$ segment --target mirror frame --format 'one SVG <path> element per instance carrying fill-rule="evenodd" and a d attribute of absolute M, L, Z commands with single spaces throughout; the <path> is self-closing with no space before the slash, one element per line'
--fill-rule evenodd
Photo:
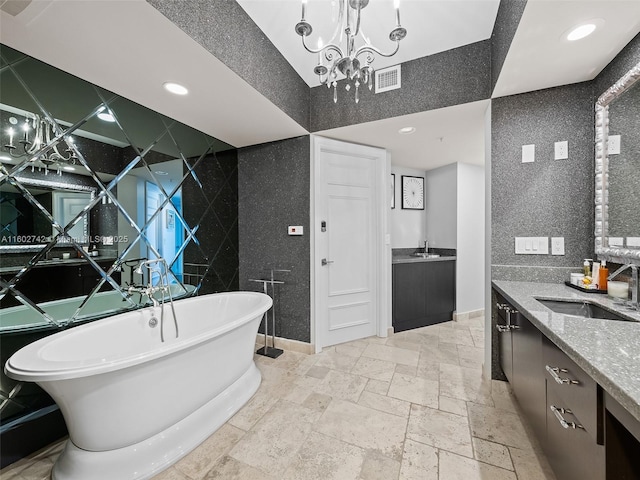
<path fill-rule="evenodd" d="M 97 188 L 83 185 L 76 185 L 48 180 L 42 179 L 33 179 L 16 175 L 13 179 L 20 181 L 21 185 L 50 189 L 53 191 L 57 190 L 61 190 L 83 192 L 87 192 L 91 194 L 91 201 L 94 200 L 97 194 Z M 26 244 L 24 245 L 0 245 L 0 253 L 6 253 L 35 252 L 45 248 L 47 244 Z M 85 239 L 89 234 L 89 220 L 87 219 L 84 227 L 85 233 Z M 57 246 L 63 246 L 58 239 Z"/>
<path fill-rule="evenodd" d="M 612 262 L 624 264 L 632 263 L 640 266 L 640 249 L 620 248 L 609 247 L 606 241 L 608 234 L 608 189 L 609 177 L 608 162 L 609 104 L 640 80 L 640 63 L 638 63 L 613 85 L 599 97 L 595 105 L 595 252 L 598 257 Z"/>

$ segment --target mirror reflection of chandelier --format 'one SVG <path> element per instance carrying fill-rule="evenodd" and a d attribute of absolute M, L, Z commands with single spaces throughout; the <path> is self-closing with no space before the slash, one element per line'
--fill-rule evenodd
<path fill-rule="evenodd" d="M 71 136 L 63 136 L 63 141 L 50 145 L 57 137 L 53 123 L 47 118 L 36 114 L 28 113 L 25 122 L 19 127 L 17 118 L 13 117 L 9 119 L 12 126 L 6 130 L 10 141 L 4 147 L 14 159 L 26 156 L 30 156 L 32 172 L 37 166 L 39 170 L 44 169 L 46 175 L 50 170 L 55 168 L 58 175 L 62 175 L 62 168 L 74 165 L 78 159 L 72 147 L 73 141 Z M 61 154 L 58 146 L 61 144 L 66 146 L 65 155 Z M 47 145 L 51 146 L 35 157 L 33 155 Z M 22 138 L 14 141 L 14 136 Z"/>
<path fill-rule="evenodd" d="M 361 12 L 368 4 L 370 0 L 339 0 L 339 10 L 336 28 L 332 37 L 326 45 L 322 45 L 319 39 L 317 49 L 310 48 L 307 44 L 305 39 L 312 33 L 312 27 L 305 19 L 305 15 L 307 0 L 302 0 L 302 17 L 300 22 L 295 25 L 295 32 L 302 37 L 302 44 L 307 51 L 314 54 L 318 54 L 318 63 L 314 69 L 322 85 L 334 88 L 333 102 L 337 103 L 337 86 L 338 74 L 344 75 L 347 80 L 346 90 L 350 91 L 352 82 L 355 87 L 355 103 L 359 102 L 359 86 L 366 83 L 371 91 L 374 71 L 371 65 L 377 55 L 384 57 L 390 57 L 396 54 L 399 48 L 399 42 L 407 35 L 407 30 L 400 25 L 399 0 L 394 0 L 396 25 L 389 35 L 389 39 L 397 44 L 391 53 L 384 53 L 372 45 L 361 29 Z M 363 43 L 359 48 L 355 47 L 358 35 Z M 339 45 L 345 40 L 344 49 Z"/>

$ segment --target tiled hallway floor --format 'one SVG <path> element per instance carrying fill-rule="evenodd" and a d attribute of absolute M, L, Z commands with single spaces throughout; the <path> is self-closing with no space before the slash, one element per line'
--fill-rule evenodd
<path fill-rule="evenodd" d="M 262 385 L 254 397 L 228 422 L 193 452 L 154 479 L 161 480 L 241 479 L 246 480 L 504 480 L 553 480 L 545 459 L 528 428 L 523 422 L 506 383 L 484 381 L 481 374 L 484 336 L 481 317 L 399 333 L 387 339 L 369 338 L 326 349 L 320 354 L 309 356 L 288 351 L 276 360 L 257 356 L 256 361 L 263 375 Z M 40 480 L 49 478 L 51 467 L 62 447 L 60 442 L 0 472 L 2 480 Z"/>

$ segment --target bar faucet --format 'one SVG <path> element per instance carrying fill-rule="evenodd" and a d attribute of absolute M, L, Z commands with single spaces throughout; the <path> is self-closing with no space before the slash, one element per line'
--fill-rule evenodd
<path fill-rule="evenodd" d="M 622 266 L 613 273 L 609 275 L 608 280 L 612 280 L 618 276 L 619 274 L 628 269 L 631 269 L 631 278 L 630 287 L 632 292 L 632 296 L 631 301 L 627 303 L 629 306 L 637 310 L 640 310 L 640 306 L 638 300 L 638 290 L 639 286 L 638 277 L 638 266 L 634 264 L 627 264 Z"/>
<path fill-rule="evenodd" d="M 424 252 L 425 254 L 428 253 L 429 248 L 429 244 L 428 240 L 425 239 L 424 242 Z"/>

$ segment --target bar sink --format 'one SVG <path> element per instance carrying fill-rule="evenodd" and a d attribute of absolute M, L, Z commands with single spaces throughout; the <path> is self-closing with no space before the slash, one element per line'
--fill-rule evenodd
<path fill-rule="evenodd" d="M 597 305 L 588 301 L 575 301 L 557 300 L 539 299 L 535 299 L 548 308 L 557 313 L 573 316 L 589 318 L 603 319 L 623 321 L 636 321 L 631 319 Z"/>

